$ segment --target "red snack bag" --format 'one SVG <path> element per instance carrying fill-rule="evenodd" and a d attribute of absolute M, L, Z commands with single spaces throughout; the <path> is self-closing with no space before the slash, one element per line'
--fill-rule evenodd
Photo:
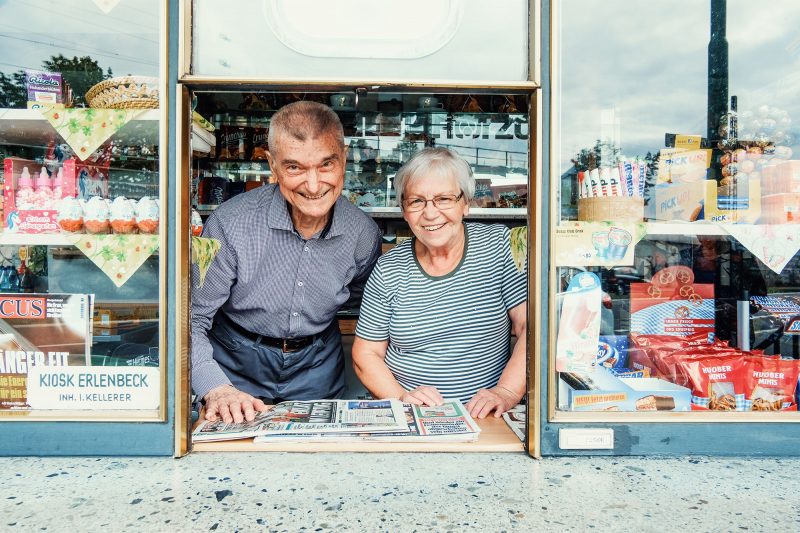
<path fill-rule="evenodd" d="M 797 406 L 794 401 L 800 368 L 800 361 L 780 359 L 779 357 L 748 357 L 749 364 L 746 377 L 747 383 L 746 404 L 747 410 L 756 411 L 775 411 L 784 410 L 797 411 Z"/>
<path fill-rule="evenodd" d="M 740 356 L 715 356 L 702 358 L 684 357 L 678 359 L 678 364 L 687 375 L 692 391 L 692 410 L 701 410 L 732 411 L 745 409 L 745 402 L 747 367 L 747 358 Z"/>

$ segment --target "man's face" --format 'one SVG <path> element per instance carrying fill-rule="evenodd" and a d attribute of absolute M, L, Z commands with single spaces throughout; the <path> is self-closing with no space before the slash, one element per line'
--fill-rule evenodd
<path fill-rule="evenodd" d="M 298 217 L 305 219 L 324 219 L 340 195 L 344 185 L 344 176 L 346 161 L 346 148 L 338 143 L 334 135 L 325 134 L 316 138 L 302 141 L 288 135 L 279 135 L 271 147 L 268 156 L 271 170 L 276 177 L 281 193 L 292 208 L 292 218 L 296 222 Z"/>

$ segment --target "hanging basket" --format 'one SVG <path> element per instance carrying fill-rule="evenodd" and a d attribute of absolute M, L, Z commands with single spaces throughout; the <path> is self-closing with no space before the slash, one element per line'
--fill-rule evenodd
<path fill-rule="evenodd" d="M 91 87 L 86 94 L 86 99 L 91 108 L 120 109 L 149 109 L 158 108 L 158 79 L 153 77 L 133 76 L 126 76 L 107 79 Z"/>

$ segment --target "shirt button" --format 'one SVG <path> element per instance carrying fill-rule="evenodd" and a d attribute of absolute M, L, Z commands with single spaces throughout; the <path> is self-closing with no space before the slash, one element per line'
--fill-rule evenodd
<path fill-rule="evenodd" d="M 294 312 L 293 311 L 292 316 L 296 317 L 300 314 L 298 312 Z"/>
<path fill-rule="evenodd" d="M 302 281 L 300 281 L 296 284 L 300 287 L 302 287 L 304 285 Z"/>
<path fill-rule="evenodd" d="M 310 249 L 307 245 L 305 248 L 304 246 L 304 251 L 308 252 L 309 250 L 310 252 Z"/>

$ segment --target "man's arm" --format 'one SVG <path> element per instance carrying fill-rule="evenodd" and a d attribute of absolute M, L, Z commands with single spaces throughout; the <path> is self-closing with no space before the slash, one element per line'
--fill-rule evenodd
<path fill-rule="evenodd" d="M 204 226 L 203 237 L 218 239 L 222 245 L 209 267 L 202 287 L 194 284 L 192 295 L 192 315 L 191 324 L 192 346 L 191 357 L 192 367 L 191 371 L 192 387 L 196 394 L 206 402 L 205 419 L 214 421 L 220 416 L 226 423 L 254 419 L 255 411 L 267 409 L 262 402 L 235 388 L 213 357 L 213 349 L 208 338 L 208 333 L 212 326 L 214 316 L 230 296 L 231 288 L 237 278 L 236 255 L 228 244 L 224 229 L 216 216 L 212 214 Z M 196 269 L 193 273 L 193 279 L 198 280 Z"/>

